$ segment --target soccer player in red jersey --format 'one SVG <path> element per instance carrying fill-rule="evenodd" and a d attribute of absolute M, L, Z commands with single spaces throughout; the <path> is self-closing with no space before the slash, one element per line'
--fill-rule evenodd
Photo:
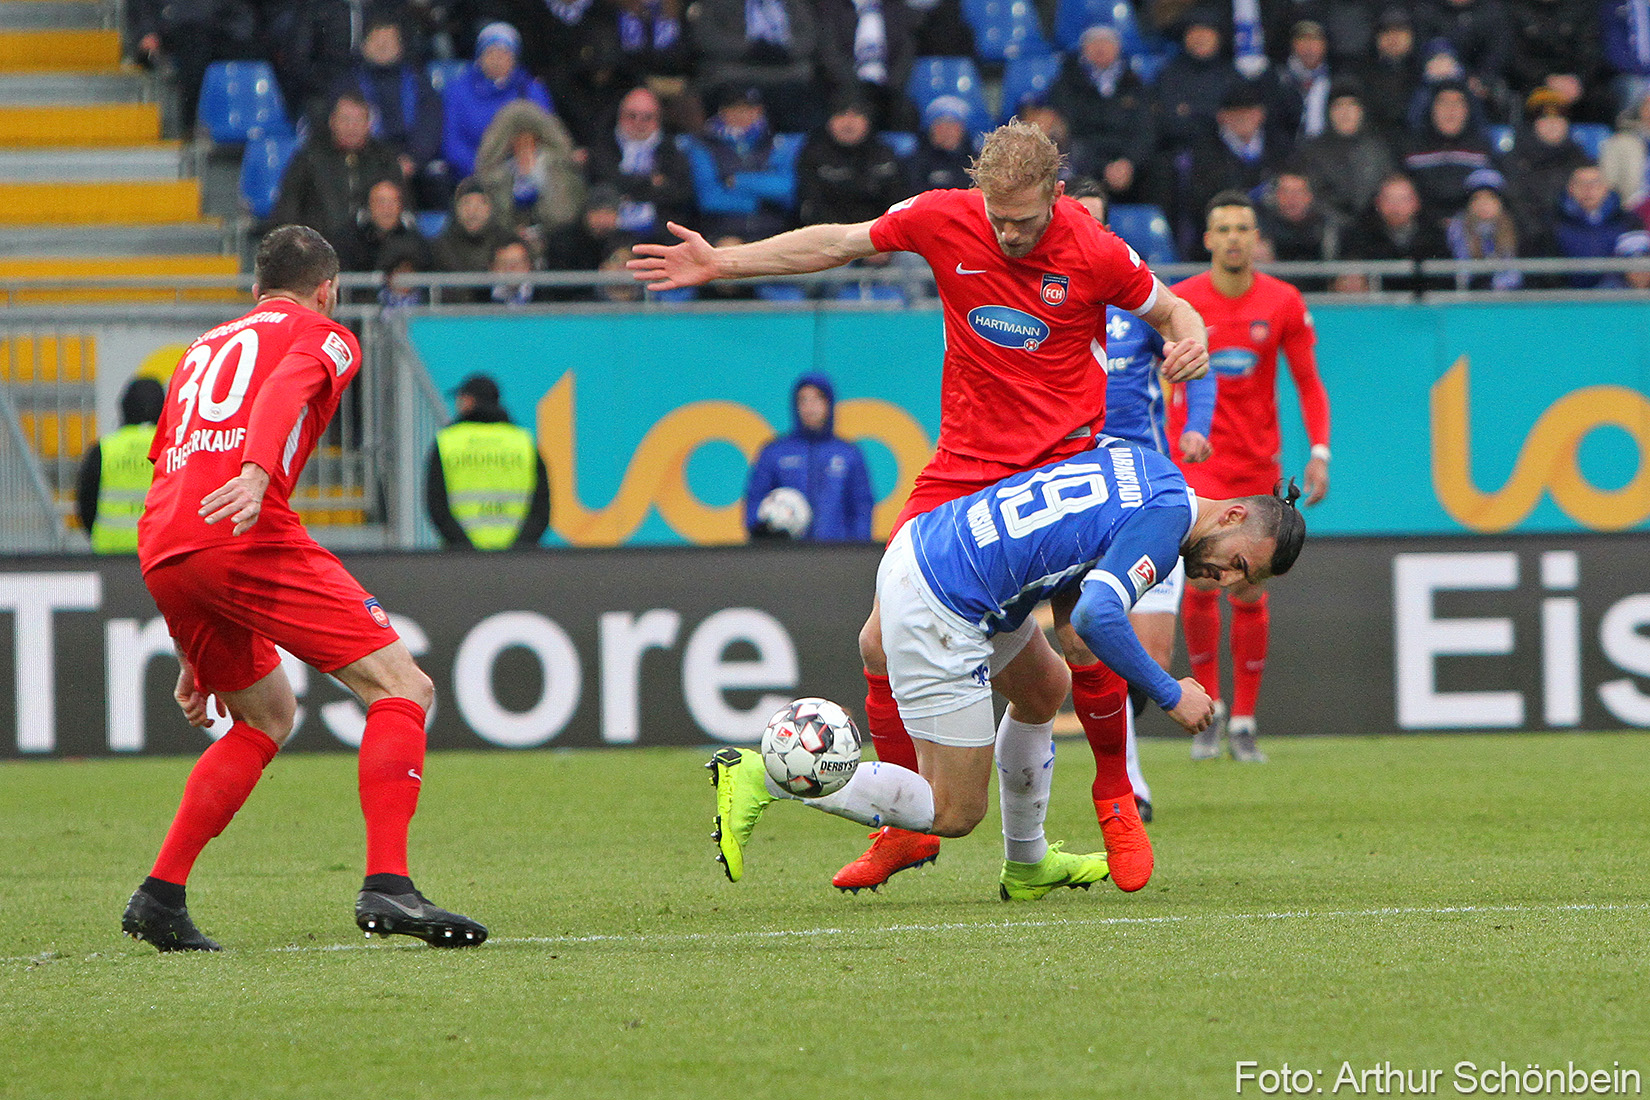
<path fill-rule="evenodd" d="M 1211 365 L 1220 380 L 1210 437 L 1213 455 L 1206 463 L 1180 463 L 1189 483 L 1201 495 L 1219 497 L 1272 492 L 1281 478 L 1279 421 L 1276 400 L 1277 357 L 1281 348 L 1295 384 L 1312 451 L 1305 472 L 1305 501 L 1314 505 L 1327 495 L 1330 422 L 1328 397 L 1316 368 L 1314 327 L 1301 294 L 1293 286 L 1253 269 L 1259 236 L 1253 202 L 1242 192 L 1225 190 L 1210 200 L 1204 241 L 1213 256 L 1210 270 L 1177 284 L 1175 289 L 1200 312 L 1208 328 Z M 1233 759 L 1259 763 L 1267 759 L 1256 743 L 1255 713 L 1268 646 L 1269 618 L 1266 593 L 1256 585 L 1230 589 L 1233 689 L 1229 720 L 1221 703 L 1214 723 L 1193 738 L 1192 759 L 1211 759 L 1219 755 L 1221 727 L 1225 726 Z M 1212 698 L 1220 700 L 1220 592 L 1188 584 L 1181 616 L 1192 672 Z"/>
<path fill-rule="evenodd" d="M 356 336 L 329 317 L 337 298 L 338 258 L 323 236 L 304 226 L 282 226 L 264 238 L 255 261 L 257 306 L 238 320 L 216 327 L 192 342 L 175 372 L 149 456 L 157 468 L 139 525 L 139 566 L 179 651 L 181 667 L 175 695 L 189 723 L 208 727 L 208 696 L 215 695 L 234 723 L 197 761 L 152 871 L 132 896 L 122 918 L 123 931 L 164 951 L 220 949 L 196 928 L 185 906 L 185 883 L 202 848 L 228 825 L 292 730 L 296 701 L 275 649 L 277 645 L 350 687 L 367 706 L 357 777 L 367 836 L 366 876 L 356 904 L 356 923 L 370 934 L 406 933 L 437 946 L 479 945 L 488 933 L 479 923 L 428 903 L 407 875 L 407 834 L 422 782 L 426 715 L 434 689 L 392 627 L 387 613 L 305 529 L 288 502 L 294 483 L 361 364 Z"/>
<path fill-rule="evenodd" d="M 1028 468 L 1087 449 L 1104 424 L 1106 306 L 1113 303 L 1142 317 L 1166 336 L 1164 371 L 1172 381 L 1201 376 L 1207 369 L 1206 333 L 1195 311 L 1157 280 L 1137 254 L 1062 192 L 1057 148 L 1035 127 L 1014 121 L 989 134 L 973 169 L 976 189 L 928 191 L 897 204 L 873 222 L 813 225 L 748 244 L 714 249 L 697 233 L 672 224 L 682 243 L 673 246 L 639 245 L 629 267 L 656 290 L 695 285 L 715 279 L 815 272 L 883 252 L 913 251 L 929 261 L 941 299 L 945 330 L 940 437 L 935 455 L 918 479 L 895 525 Z M 1150 845 L 1136 810 L 1124 763 L 1126 686 L 1121 678 L 1098 662 L 1066 671 L 1039 634 L 1017 660 L 993 677 L 993 686 L 1011 701 L 1007 721 L 1049 727 L 1070 686 L 1097 762 L 1096 800 L 1114 882 L 1128 890 L 1144 886 L 1153 866 Z M 875 605 L 859 639 L 868 683 L 866 718 L 880 759 L 916 769 L 916 752 L 901 721 L 887 677 L 878 609 Z M 896 872 L 934 859 L 939 839 L 884 827 L 867 852 L 832 879 L 842 889 L 874 888 Z M 1074 654 L 1088 652 L 1069 625 L 1070 599 L 1055 610 L 1061 642 Z"/>

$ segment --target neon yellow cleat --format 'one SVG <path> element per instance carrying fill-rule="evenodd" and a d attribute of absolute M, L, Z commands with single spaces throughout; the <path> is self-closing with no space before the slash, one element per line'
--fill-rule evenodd
<path fill-rule="evenodd" d="M 717 861 L 722 864 L 730 881 L 738 882 L 743 875 L 743 850 L 764 810 L 775 798 L 766 790 L 764 763 L 757 752 L 729 747 L 716 750 L 706 767 L 711 770 L 717 805 L 712 838 L 718 845 Z"/>
<path fill-rule="evenodd" d="M 1057 887 L 1088 889 L 1092 884 L 1107 879 L 1109 871 L 1104 854 L 1067 854 L 1062 851 L 1063 842 L 1054 842 L 1040 862 L 1024 863 L 1005 860 L 1000 878 L 1000 896 L 1002 900 L 1039 900 Z"/>

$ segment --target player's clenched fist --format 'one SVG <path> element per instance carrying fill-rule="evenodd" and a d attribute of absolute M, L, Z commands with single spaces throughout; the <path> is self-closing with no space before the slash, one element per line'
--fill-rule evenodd
<path fill-rule="evenodd" d="M 182 661 L 178 681 L 175 691 L 175 697 L 186 719 L 191 725 L 204 728 L 210 726 L 212 721 L 208 709 L 208 696 L 199 689 L 193 670 L 187 661 Z"/>
<path fill-rule="evenodd" d="M 1168 711 L 1170 717 L 1189 732 L 1196 733 L 1207 727 L 1214 715 L 1214 702 L 1194 678 L 1188 677 L 1179 681 L 1182 688 L 1181 700 L 1174 708 Z"/>

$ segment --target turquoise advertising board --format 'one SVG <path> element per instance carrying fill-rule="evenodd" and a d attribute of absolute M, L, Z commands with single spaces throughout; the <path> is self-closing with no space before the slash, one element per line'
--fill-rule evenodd
<path fill-rule="evenodd" d="M 577 312 L 509 317 L 419 317 L 411 323 L 411 337 L 440 389 L 449 390 L 473 370 L 494 374 L 513 418 L 536 429 L 552 480 L 552 541 L 583 545 L 714 543 L 741 540 L 739 501 L 748 462 L 764 442 L 790 425 L 789 386 L 800 373 L 822 370 L 834 378 L 839 398 L 838 429 L 863 443 L 871 463 L 879 532 L 889 525 L 937 435 L 942 337 L 939 310 L 802 310 L 775 312 Z M 1452 534 L 1642 529 L 1650 517 L 1650 303 L 1316 305 L 1320 368 L 1332 400 L 1334 454 L 1330 497 L 1308 515 L 1314 534 Z M 1285 468 L 1299 474 L 1307 449 L 1287 372 L 1280 370 Z"/>

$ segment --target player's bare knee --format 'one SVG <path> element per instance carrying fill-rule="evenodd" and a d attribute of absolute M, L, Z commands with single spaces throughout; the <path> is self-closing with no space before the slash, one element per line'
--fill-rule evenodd
<path fill-rule="evenodd" d="M 983 801 L 975 805 L 936 804 L 934 823 L 929 830 L 930 834 L 948 838 L 957 838 L 969 835 L 984 817 L 986 808 Z"/>
<path fill-rule="evenodd" d="M 874 615 L 862 626 L 859 636 L 859 649 L 864 668 L 875 675 L 887 675 L 886 655 L 883 648 L 879 617 Z"/>
<path fill-rule="evenodd" d="M 1069 621 L 1056 626 L 1056 637 L 1059 643 L 1062 655 L 1068 665 L 1072 667 L 1086 667 L 1097 662 L 1097 658 L 1078 634 L 1074 626 Z"/>
<path fill-rule="evenodd" d="M 427 712 L 433 704 L 435 695 L 435 687 L 432 679 L 414 663 L 398 677 L 394 695 L 408 699 L 415 703 Z"/>

